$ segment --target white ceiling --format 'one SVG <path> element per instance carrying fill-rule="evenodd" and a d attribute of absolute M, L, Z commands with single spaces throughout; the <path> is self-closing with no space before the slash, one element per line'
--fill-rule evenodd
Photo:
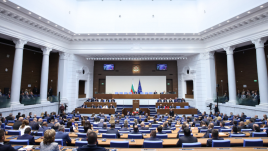
<path fill-rule="evenodd" d="M 120 0 L 51 0 L 9 0 L 12 2 L 48 20 L 76 33 L 198 33 L 206 29 L 216 25 L 231 18 L 235 17 L 267 2 L 268 0 Z"/>

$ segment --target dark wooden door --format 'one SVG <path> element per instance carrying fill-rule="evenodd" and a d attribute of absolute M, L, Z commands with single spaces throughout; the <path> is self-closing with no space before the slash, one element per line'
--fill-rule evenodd
<path fill-rule="evenodd" d="M 105 94 L 105 79 L 99 79 L 99 89 L 98 93 L 101 94 Z"/>
<path fill-rule="evenodd" d="M 167 86 L 165 87 L 168 89 L 165 91 L 170 93 L 173 92 L 173 80 L 171 79 L 167 79 L 166 82 Z"/>

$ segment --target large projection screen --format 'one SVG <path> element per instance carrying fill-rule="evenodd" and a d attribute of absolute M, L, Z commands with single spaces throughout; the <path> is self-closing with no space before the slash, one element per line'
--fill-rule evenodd
<path fill-rule="evenodd" d="M 113 94 L 116 92 L 131 92 L 131 87 L 133 83 L 134 87 L 134 90 L 137 91 L 138 89 L 139 80 L 140 80 L 142 89 L 142 92 L 153 92 L 156 90 L 158 94 L 161 92 L 166 91 L 166 76 L 106 76 L 106 94 Z"/>

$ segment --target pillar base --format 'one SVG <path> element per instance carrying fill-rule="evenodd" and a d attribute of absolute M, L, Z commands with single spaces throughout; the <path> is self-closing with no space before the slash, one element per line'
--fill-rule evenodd
<path fill-rule="evenodd" d="M 229 100 L 229 101 L 225 103 L 231 105 L 236 105 L 236 100 Z"/>
<path fill-rule="evenodd" d="M 255 106 L 255 107 L 262 108 L 266 108 L 267 110 L 268 106 L 268 103 L 262 103 L 260 104 Z"/>
<path fill-rule="evenodd" d="M 51 102 L 46 99 L 44 99 L 39 101 L 41 101 L 41 104 L 49 104 Z"/>
<path fill-rule="evenodd" d="M 16 108 L 24 106 L 24 104 L 20 104 L 20 103 L 15 102 L 10 104 L 11 106 L 9 107 L 13 108 Z"/>

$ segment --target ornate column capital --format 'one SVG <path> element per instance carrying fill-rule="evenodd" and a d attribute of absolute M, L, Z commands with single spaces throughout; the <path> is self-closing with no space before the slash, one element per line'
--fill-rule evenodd
<path fill-rule="evenodd" d="M 25 44 L 27 43 L 27 41 L 20 39 L 13 39 L 13 41 L 15 44 L 16 49 L 23 49 Z"/>
<path fill-rule="evenodd" d="M 223 48 L 226 52 L 227 55 L 233 55 L 233 52 L 235 48 L 235 46 L 231 46 Z"/>
<path fill-rule="evenodd" d="M 52 48 L 46 47 L 41 47 L 42 52 L 43 50 L 43 55 L 49 55 L 52 50 Z"/>
<path fill-rule="evenodd" d="M 207 52 L 201 53 L 201 57 L 200 55 L 201 58 L 199 59 L 203 60 L 214 59 L 214 53 L 216 52 L 213 51 L 209 51 L 211 52 Z"/>
<path fill-rule="evenodd" d="M 260 39 L 256 39 L 252 40 L 252 43 L 255 44 L 255 48 L 257 49 L 258 48 L 264 48 L 264 44 L 267 40 L 267 38 L 258 38 Z"/>
<path fill-rule="evenodd" d="M 70 54 L 65 52 L 61 52 L 59 53 L 60 57 L 59 59 L 62 60 L 67 60 L 69 58 Z"/>

